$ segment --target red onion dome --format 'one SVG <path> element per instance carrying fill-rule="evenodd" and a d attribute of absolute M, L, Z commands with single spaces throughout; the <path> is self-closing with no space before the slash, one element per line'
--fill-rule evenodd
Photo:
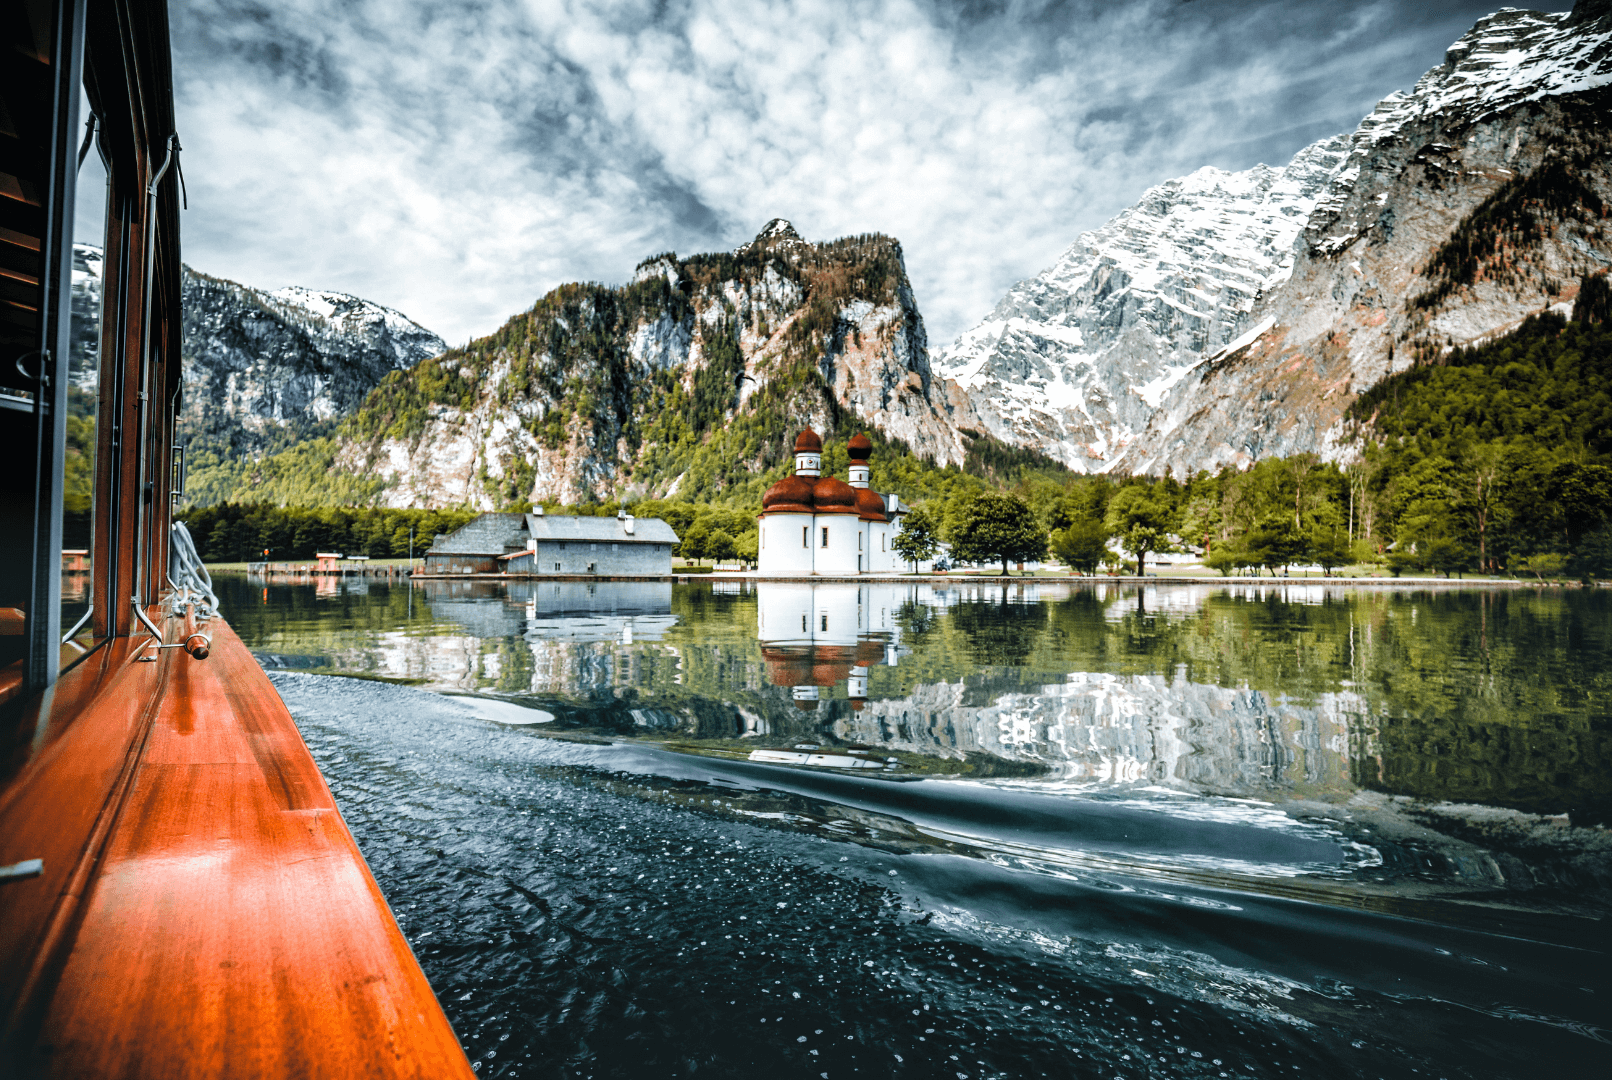
<path fill-rule="evenodd" d="M 794 445 L 794 452 L 798 454 L 803 453 L 820 453 L 822 449 L 822 442 L 820 437 L 808 427 L 799 433 Z"/>
<path fill-rule="evenodd" d="M 875 521 L 883 521 L 887 519 L 884 502 L 880 495 L 870 488 L 855 489 L 857 493 L 857 508 L 859 516 L 862 520 Z"/>
<path fill-rule="evenodd" d="M 817 514 L 831 514 L 836 513 L 857 514 L 857 490 L 844 481 L 834 477 L 824 477 L 817 480 L 812 487 L 812 503 Z"/>
<path fill-rule="evenodd" d="M 771 486 L 764 495 L 762 501 L 763 513 L 813 513 L 813 482 L 811 478 L 790 474 Z"/>
<path fill-rule="evenodd" d="M 849 458 L 853 461 L 866 462 L 872 453 L 872 442 L 865 433 L 859 433 L 850 439 L 848 445 Z"/>
<path fill-rule="evenodd" d="M 764 647 L 761 652 L 766 665 L 769 681 L 774 685 L 784 687 L 807 685 L 812 677 L 812 659 L 809 650 L 768 647 Z"/>

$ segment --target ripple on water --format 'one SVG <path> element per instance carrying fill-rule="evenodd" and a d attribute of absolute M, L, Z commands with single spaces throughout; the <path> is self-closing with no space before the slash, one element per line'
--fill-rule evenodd
<path fill-rule="evenodd" d="M 1569 1062 L 1594 1040 L 1558 1034 L 1556 1043 L 1526 1034 L 1546 1030 L 1537 1020 L 1485 1018 L 1425 996 L 1405 998 L 1271 972 L 1252 949 L 1241 964 L 1204 951 L 1151 943 L 1144 922 L 1183 904 L 1138 911 L 1135 935 L 1081 935 L 1082 901 L 1069 894 L 1001 893 L 1031 876 L 1014 869 L 975 873 L 980 858 L 900 855 L 895 830 L 864 813 L 857 844 L 829 829 L 796 827 L 813 814 L 749 810 L 750 793 L 681 776 L 617 770 L 626 750 L 544 739 L 466 714 L 463 703 L 397 687 L 310 676 L 274 677 L 481 1076 L 630 1077 L 692 1074 L 729 1077 L 961 1076 L 1288 1077 L 1298 1075 L 1450 1076 L 1525 1075 L 1527 1053 Z M 1060 898 L 1055 933 L 1025 923 L 1022 905 L 1036 894 Z"/>

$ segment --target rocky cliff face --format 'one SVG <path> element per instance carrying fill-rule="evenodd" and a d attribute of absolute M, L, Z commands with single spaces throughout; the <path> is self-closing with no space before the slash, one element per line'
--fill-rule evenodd
<path fill-rule="evenodd" d="M 825 433 L 867 425 L 940 462 L 962 462 L 968 446 L 958 426 L 975 423 L 969 403 L 930 372 L 926 336 L 896 240 L 876 235 L 809 244 L 784 220 L 774 220 L 751 242 L 731 253 L 647 259 L 626 286 L 563 285 L 491 336 L 386 380 L 343 432 L 337 464 L 348 472 L 385 481 L 384 504 L 396 506 L 462 504 L 488 509 L 529 499 L 571 502 L 628 494 L 659 496 L 721 490 L 723 470 L 736 461 L 754 475 L 782 461 L 794 431 L 809 423 Z"/>
<path fill-rule="evenodd" d="M 1612 3 L 1582 0 L 1570 15 L 1504 10 L 1480 21 L 1409 94 L 1390 94 L 1353 133 L 1307 147 L 1287 167 L 1232 174 L 1206 169 L 1151 190 L 1138 205 L 1075 244 L 1055 267 L 1014 288 L 985 322 L 962 336 L 935 364 L 967 389 L 987 429 L 1009 443 L 1039 446 L 1076 469 L 1186 472 L 1306 450 L 1343 455 L 1341 416 L 1357 394 L 1391 372 L 1509 328 L 1533 312 L 1571 300 L 1582 277 L 1612 265 L 1605 206 L 1612 197 L 1612 137 L 1607 125 L 1612 66 Z"/>
<path fill-rule="evenodd" d="M 1236 174 L 1208 167 L 1150 189 L 1138 204 L 1093 233 L 1081 237 L 1051 269 L 1014 287 L 985 321 L 960 337 L 938 364 L 972 396 L 990 432 L 1007 442 L 1057 447 L 1055 455 L 1075 469 L 1098 472 L 1118 461 L 1146 429 L 1162 400 L 1204 357 L 1231 342 L 1248 323 L 1257 302 L 1292 273 L 1297 237 L 1344 160 L 1348 141 L 1340 136 L 1308 147 L 1283 169 L 1262 166 Z"/>
<path fill-rule="evenodd" d="M 184 404 L 181 420 L 181 434 L 225 456 L 257 455 L 353 412 L 388 372 L 406 369 L 446 348 L 441 339 L 395 310 L 346 294 L 292 287 L 268 293 L 186 269 L 183 281 Z"/>
<path fill-rule="evenodd" d="M 353 412 L 388 372 L 406 369 L 446 348 L 441 339 L 395 310 L 347 294 L 294 287 L 265 292 L 184 268 L 182 283 L 183 337 L 183 405 L 178 434 L 194 448 L 225 457 L 255 457 L 293 442 Z M 91 393 L 98 379 L 97 352 L 103 257 L 100 247 L 75 243 L 73 285 L 74 379 Z"/>

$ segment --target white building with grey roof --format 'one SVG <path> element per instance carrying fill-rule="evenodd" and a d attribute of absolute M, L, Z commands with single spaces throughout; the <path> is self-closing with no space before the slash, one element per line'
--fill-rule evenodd
<path fill-rule="evenodd" d="M 522 576 L 575 575 L 627 576 L 671 574 L 672 547 L 680 540 L 669 524 L 658 518 L 640 519 L 624 513 L 612 518 L 534 514 L 524 515 L 526 550 L 503 556 L 507 574 Z"/>
<path fill-rule="evenodd" d="M 500 573 L 518 577 L 567 576 L 638 576 L 671 574 L 672 547 L 680 540 L 669 524 L 658 518 L 637 518 L 623 512 L 614 517 L 547 515 L 539 511 L 525 514 L 485 513 L 455 532 L 438 538 L 426 556 L 426 573 Z"/>

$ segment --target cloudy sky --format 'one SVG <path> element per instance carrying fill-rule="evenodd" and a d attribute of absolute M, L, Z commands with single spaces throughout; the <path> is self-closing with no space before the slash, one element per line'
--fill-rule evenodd
<path fill-rule="evenodd" d="M 779 215 L 812 241 L 874 230 L 899 237 L 932 340 L 938 347 L 985 315 L 1009 285 L 1046 267 L 1083 231 L 1100 225 L 1152 184 L 1208 164 L 1229 169 L 1284 162 L 1309 141 L 1352 128 L 1380 96 L 1412 85 L 1494 0 L 1072 0 L 1068 1 L 770 0 L 172 0 L 179 120 L 191 206 L 183 221 L 186 262 L 202 271 L 270 289 L 293 283 L 350 292 L 397 308 L 456 344 L 489 332 L 562 281 L 625 282 L 640 259 L 668 249 L 684 254 L 735 247 Z"/>

